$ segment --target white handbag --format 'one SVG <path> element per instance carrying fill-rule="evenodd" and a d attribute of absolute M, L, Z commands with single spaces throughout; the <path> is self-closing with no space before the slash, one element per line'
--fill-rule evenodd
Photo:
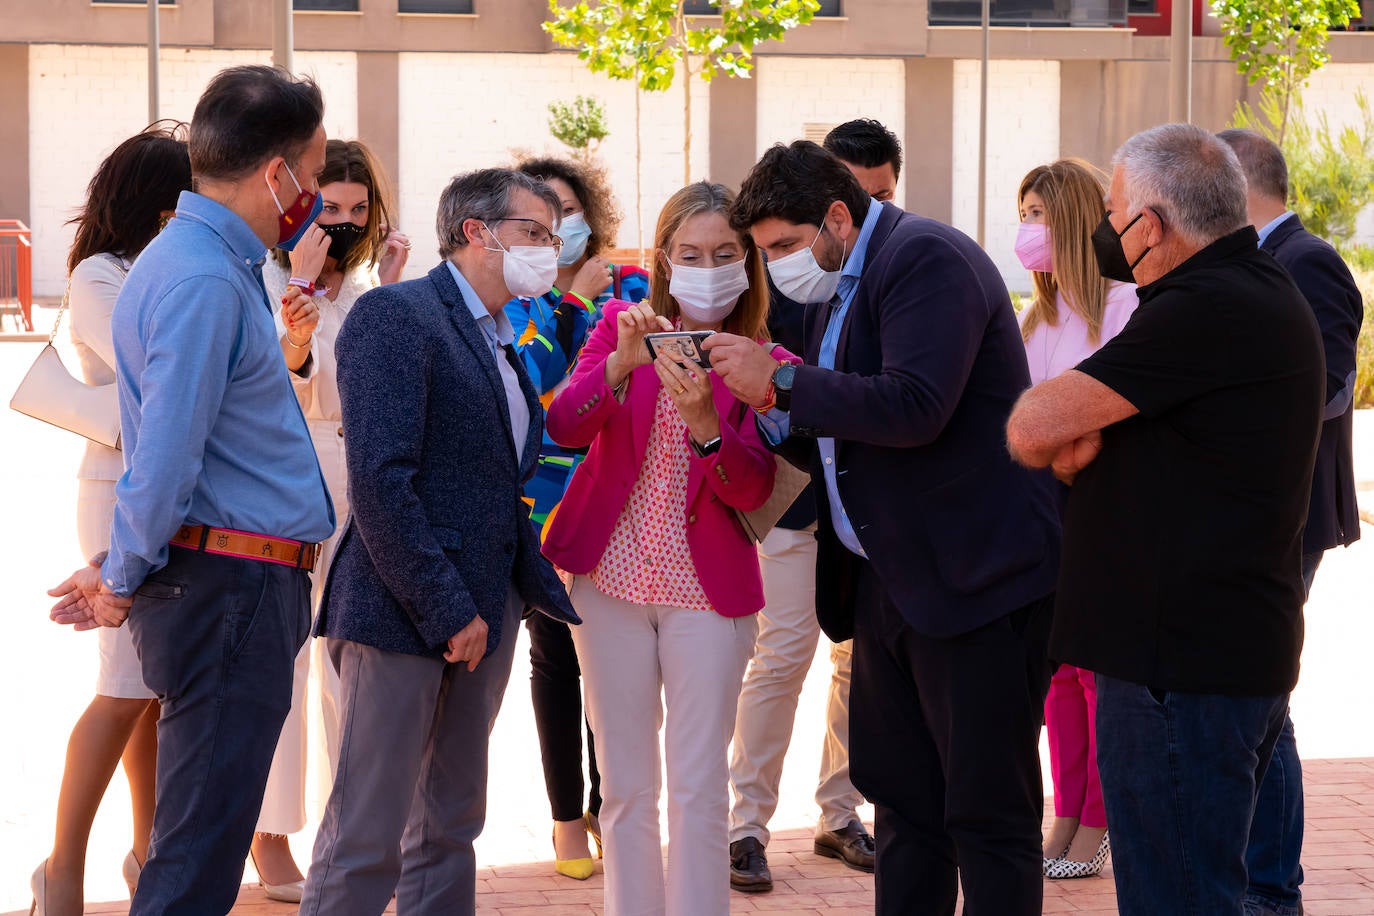
<path fill-rule="evenodd" d="M 120 422 L 116 384 L 90 386 L 72 376 L 65 367 L 54 344 L 62 316 L 68 307 L 70 291 L 69 287 L 54 323 L 49 340 L 20 383 L 10 401 L 11 409 L 72 432 L 111 448 L 120 448 Z"/>

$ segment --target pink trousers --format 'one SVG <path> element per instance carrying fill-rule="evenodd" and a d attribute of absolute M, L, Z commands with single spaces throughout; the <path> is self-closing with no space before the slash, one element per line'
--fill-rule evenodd
<path fill-rule="evenodd" d="M 1066 664 L 1060 666 L 1053 676 L 1046 701 L 1045 711 L 1054 795 L 1055 814 L 1059 817 L 1077 817 L 1082 826 L 1102 828 L 1107 826 L 1096 758 L 1095 712 L 1096 704 L 1095 676 L 1093 672 Z"/>

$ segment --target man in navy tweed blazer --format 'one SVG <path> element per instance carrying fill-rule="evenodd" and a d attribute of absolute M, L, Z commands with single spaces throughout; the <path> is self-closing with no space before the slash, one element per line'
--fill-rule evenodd
<path fill-rule="evenodd" d="M 381 914 L 395 892 L 399 912 L 472 913 L 475 909 L 475 863 L 472 844 L 484 824 L 488 741 L 509 675 L 521 612 L 528 607 L 569 623 L 579 623 L 556 574 L 542 555 L 520 488 L 535 466 L 543 422 L 535 391 L 510 345 L 514 335 L 501 307 L 542 275 L 528 245 L 553 250 L 558 198 L 545 185 L 516 171 L 489 169 L 456 177 L 441 196 L 437 224 L 443 262 L 426 277 L 377 289 L 360 297 L 342 328 L 336 346 L 352 511 L 329 576 L 316 632 L 326 637 L 341 683 L 341 744 L 334 786 L 317 839 L 300 913 Z"/>

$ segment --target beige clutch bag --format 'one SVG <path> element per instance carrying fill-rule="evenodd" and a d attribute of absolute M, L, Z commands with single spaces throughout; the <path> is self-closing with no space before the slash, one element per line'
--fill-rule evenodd
<path fill-rule="evenodd" d="M 70 431 L 111 448 L 118 448 L 120 441 L 120 423 L 116 385 L 90 386 L 72 376 L 66 368 L 53 344 L 62 315 L 68 306 L 65 295 L 62 308 L 55 320 L 49 342 L 39 354 L 11 398 L 10 407 L 18 412 Z"/>
<path fill-rule="evenodd" d="M 746 534 L 756 543 L 761 543 L 783 515 L 792 505 L 811 480 L 810 473 L 798 469 L 779 456 L 775 456 L 776 470 L 772 492 L 764 505 L 757 509 L 747 512 L 736 510 L 736 514 Z"/>

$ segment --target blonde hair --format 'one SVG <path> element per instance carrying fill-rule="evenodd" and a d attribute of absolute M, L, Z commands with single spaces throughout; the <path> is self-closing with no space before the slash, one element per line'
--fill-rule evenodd
<path fill-rule="evenodd" d="M 1033 168 L 1020 183 L 1017 200 L 1020 207 L 1027 193 L 1034 192 L 1044 200 L 1046 224 L 1051 237 L 1053 273 L 1033 271 L 1034 299 L 1021 330 L 1026 340 L 1040 324 L 1058 325 L 1057 293 L 1062 293 L 1067 306 L 1087 322 L 1089 340 L 1095 345 L 1099 342 L 1109 280 L 1101 276 L 1091 242 L 1091 236 L 1105 213 L 1106 175 L 1082 159 L 1069 158 Z"/>
<path fill-rule="evenodd" d="M 668 200 L 661 211 L 654 235 L 654 248 L 649 303 L 656 313 L 670 319 L 676 319 L 680 313 L 677 304 L 669 292 L 669 280 L 664 265 L 674 237 L 683 224 L 693 216 L 703 213 L 718 213 L 728 222 L 735 200 L 735 194 L 723 185 L 700 181 L 683 188 Z M 724 322 L 722 330 L 754 340 L 765 338 L 769 299 L 763 261 L 752 239 L 748 234 L 738 233 L 744 252 L 744 263 L 750 286 L 741 296 L 735 308 Z"/>

